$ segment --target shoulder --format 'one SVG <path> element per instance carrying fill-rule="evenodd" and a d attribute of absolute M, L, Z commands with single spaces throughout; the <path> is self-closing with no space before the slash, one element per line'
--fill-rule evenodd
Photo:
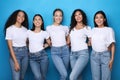
<path fill-rule="evenodd" d="M 33 32 L 31 30 L 27 30 L 27 33 Z"/>
<path fill-rule="evenodd" d="M 9 26 L 6 30 L 7 33 L 13 33 L 15 29 L 14 25 L 10 25 L 12 26 Z"/>
<path fill-rule="evenodd" d="M 106 31 L 110 31 L 110 32 L 114 30 L 110 27 L 106 27 L 104 28 Z"/>
<path fill-rule="evenodd" d="M 14 25 L 12 25 L 8 27 L 7 30 L 11 30 L 14 29 Z"/>
<path fill-rule="evenodd" d="M 22 26 L 23 30 L 27 30 L 26 31 L 28 30 L 26 27 Z"/>
<path fill-rule="evenodd" d="M 62 28 L 65 29 L 69 29 L 69 27 L 65 25 L 61 25 Z"/>
<path fill-rule="evenodd" d="M 46 26 L 46 29 L 52 28 L 53 26 L 54 25 L 50 25 Z"/>
<path fill-rule="evenodd" d="M 83 29 L 90 30 L 91 30 L 91 27 L 89 26 L 85 26 L 85 28 Z"/>

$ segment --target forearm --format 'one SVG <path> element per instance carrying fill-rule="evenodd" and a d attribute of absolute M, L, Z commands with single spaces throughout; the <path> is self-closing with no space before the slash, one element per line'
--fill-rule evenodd
<path fill-rule="evenodd" d="M 10 51 L 10 54 L 14 62 L 14 63 L 18 61 L 17 60 L 12 46 L 12 41 L 10 40 L 8 40 L 8 47 Z"/>
<path fill-rule="evenodd" d="M 67 45 L 71 46 L 70 45 L 70 37 L 69 34 L 66 38 L 66 41 Z"/>
<path fill-rule="evenodd" d="M 114 60 L 115 48 L 115 44 L 113 42 L 111 45 L 111 60 Z"/>

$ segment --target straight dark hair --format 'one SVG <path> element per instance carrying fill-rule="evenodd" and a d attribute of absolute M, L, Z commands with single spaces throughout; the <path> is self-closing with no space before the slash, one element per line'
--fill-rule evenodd
<path fill-rule="evenodd" d="M 104 26 L 108 27 L 108 24 L 106 16 L 104 12 L 105 11 L 99 10 L 101 11 L 97 11 L 94 16 L 94 27 L 98 27 L 98 26 L 95 22 L 95 18 L 97 14 L 102 14 L 105 20 L 103 24 L 104 24 Z"/>
<path fill-rule="evenodd" d="M 33 18 L 33 22 L 36 16 L 39 16 L 42 20 L 41 30 L 44 30 L 44 24 L 43 17 L 39 14 L 35 14 Z M 35 27 L 34 22 L 31 30 L 34 31 L 35 29 Z"/>

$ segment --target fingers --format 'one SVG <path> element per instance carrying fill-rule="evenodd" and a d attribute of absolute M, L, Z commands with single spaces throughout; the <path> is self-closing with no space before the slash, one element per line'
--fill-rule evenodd
<path fill-rule="evenodd" d="M 109 67 L 111 71 L 112 69 L 112 62 L 110 60 Z"/>
<path fill-rule="evenodd" d="M 17 72 L 21 69 L 19 67 L 15 67 L 15 71 Z"/>
<path fill-rule="evenodd" d="M 15 63 L 14 65 L 15 71 L 19 71 L 20 69 L 20 67 L 18 63 Z"/>

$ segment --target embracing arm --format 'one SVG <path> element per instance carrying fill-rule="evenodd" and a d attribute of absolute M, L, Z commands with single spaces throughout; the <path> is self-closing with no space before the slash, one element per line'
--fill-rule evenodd
<path fill-rule="evenodd" d="M 70 42 L 71 44 L 70 39 L 70 35 L 69 35 L 67 36 L 66 37 L 66 42 L 68 46 L 70 46 Z"/>
<path fill-rule="evenodd" d="M 46 42 L 48 42 L 44 44 L 44 48 L 46 48 L 50 46 L 51 46 L 51 41 L 49 37 L 47 40 L 46 38 Z"/>

